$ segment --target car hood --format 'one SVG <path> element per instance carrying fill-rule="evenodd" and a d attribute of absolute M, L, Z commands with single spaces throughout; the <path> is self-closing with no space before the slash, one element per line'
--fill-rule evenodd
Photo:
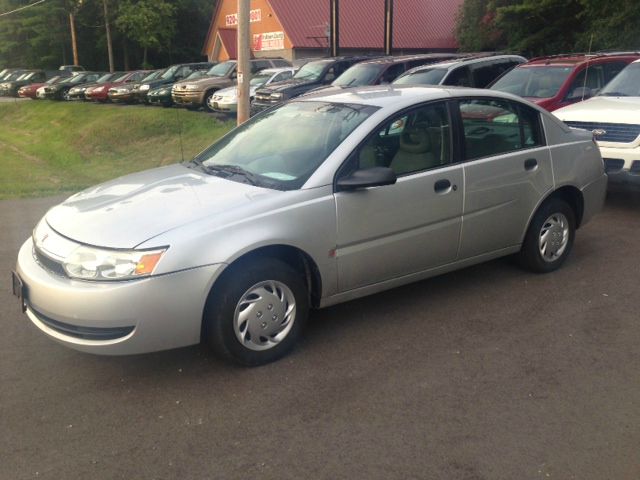
<path fill-rule="evenodd" d="M 640 114 L 638 114 L 640 107 L 640 97 L 613 97 L 597 96 L 586 100 L 551 112 L 563 121 L 583 121 L 590 122 L 640 124 Z"/>
<path fill-rule="evenodd" d="M 179 83 L 182 84 L 191 84 L 196 85 L 203 88 L 212 85 L 222 84 L 227 85 L 232 81 L 227 77 L 216 77 L 206 76 L 197 79 L 189 80 L 184 80 Z"/>
<path fill-rule="evenodd" d="M 159 79 L 153 80 L 148 82 L 140 83 L 140 85 L 149 85 L 151 90 L 158 88 L 162 86 L 175 83 L 175 79 L 171 78 L 169 79 Z"/>
<path fill-rule="evenodd" d="M 218 90 L 216 93 L 217 96 L 228 97 L 235 97 L 237 94 L 237 86 L 233 86 Z M 257 89 L 262 87 L 258 87 L 252 86 L 254 87 L 250 87 L 250 95 L 252 98 L 255 94 Z"/>
<path fill-rule="evenodd" d="M 296 79 L 291 79 L 280 82 L 275 83 L 266 87 L 260 90 L 266 90 L 274 92 L 280 92 L 285 91 L 292 88 L 309 85 L 310 86 L 320 83 L 316 81 L 311 81 Z"/>
<path fill-rule="evenodd" d="M 258 198 L 276 195 L 282 192 L 262 188 L 209 175 L 181 164 L 175 164 L 129 175 L 88 189 L 72 196 L 46 214 L 46 222 L 60 234 L 81 243 L 110 248 L 132 248 L 157 235 L 197 220 L 223 213 L 228 214 L 253 202 Z"/>

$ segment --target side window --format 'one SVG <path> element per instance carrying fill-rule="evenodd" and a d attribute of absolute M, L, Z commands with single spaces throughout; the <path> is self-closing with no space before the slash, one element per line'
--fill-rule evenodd
<path fill-rule="evenodd" d="M 464 135 L 465 158 L 468 160 L 506 153 L 529 148 L 533 148 L 544 145 L 539 113 L 535 110 L 523 105 L 500 99 L 466 99 L 460 101 L 459 105 Z"/>
<path fill-rule="evenodd" d="M 567 100 L 575 100 L 583 98 L 588 98 L 596 94 L 604 85 L 604 78 L 603 65 L 592 65 L 587 68 L 583 69 L 574 79 L 565 98 Z"/>
<path fill-rule="evenodd" d="M 274 66 L 277 67 L 286 67 L 290 66 L 290 63 L 288 61 L 281 59 L 275 59 L 273 60 L 272 61 Z"/>
<path fill-rule="evenodd" d="M 401 115 L 391 118 L 362 145 L 358 149 L 352 159 L 353 163 L 351 170 L 371 168 L 380 166 L 392 168 L 397 175 L 414 173 L 449 164 L 451 147 L 450 139 L 451 133 L 448 110 L 445 103 L 441 102 L 422 106 Z"/>
<path fill-rule="evenodd" d="M 268 61 L 261 60 L 251 61 L 251 73 L 255 73 L 266 68 L 270 68 L 271 66 L 270 62 Z"/>
<path fill-rule="evenodd" d="M 473 67 L 473 87 L 484 88 L 501 73 L 499 66 L 496 62 L 488 62 Z"/>
<path fill-rule="evenodd" d="M 620 71 L 626 67 L 626 62 L 611 62 L 603 64 L 604 75 L 604 79 L 605 85 L 617 75 Z"/>
<path fill-rule="evenodd" d="M 277 82 L 283 81 L 292 78 L 292 74 L 290 71 L 286 71 L 278 74 L 274 79 L 272 83 Z"/>
<path fill-rule="evenodd" d="M 379 83 L 386 84 L 390 83 L 394 80 L 401 74 L 404 72 L 404 64 L 393 64 L 385 71 L 380 79 Z"/>
<path fill-rule="evenodd" d="M 443 85 L 456 86 L 472 86 L 471 74 L 469 68 L 465 66 L 466 67 L 460 67 L 454 70 L 448 74 L 446 78 L 442 83 Z"/>

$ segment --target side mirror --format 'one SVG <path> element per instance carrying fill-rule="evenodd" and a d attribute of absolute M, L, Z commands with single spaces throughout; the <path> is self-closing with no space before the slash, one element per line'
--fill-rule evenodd
<path fill-rule="evenodd" d="M 339 191 L 347 191 L 379 186 L 395 184 L 398 178 L 392 169 L 385 167 L 375 167 L 370 168 L 357 170 L 348 176 L 342 178 L 337 181 L 337 186 Z"/>

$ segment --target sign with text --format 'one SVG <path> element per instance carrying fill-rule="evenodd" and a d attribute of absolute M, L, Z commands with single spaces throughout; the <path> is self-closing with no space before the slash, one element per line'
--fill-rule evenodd
<path fill-rule="evenodd" d="M 238 25 L 238 13 L 233 13 L 235 14 L 230 14 L 225 16 L 225 26 L 229 27 L 230 26 L 234 26 Z M 250 10 L 250 23 L 261 22 L 261 9 Z"/>
<path fill-rule="evenodd" d="M 280 50 L 284 49 L 284 32 L 280 31 L 281 32 L 270 32 L 259 34 L 253 34 L 253 51 L 259 51 Z"/>

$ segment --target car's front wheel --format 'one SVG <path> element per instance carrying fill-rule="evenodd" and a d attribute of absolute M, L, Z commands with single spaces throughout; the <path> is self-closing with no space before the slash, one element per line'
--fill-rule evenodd
<path fill-rule="evenodd" d="M 206 92 L 203 103 L 204 108 L 206 112 L 214 112 L 214 110 L 212 107 L 213 101 L 212 99 L 216 92 L 215 90 L 211 90 L 207 92 Z"/>
<path fill-rule="evenodd" d="M 265 364 L 281 358 L 292 350 L 308 317 L 309 296 L 304 277 L 290 266 L 280 260 L 269 258 L 247 260 L 230 267 L 214 286 L 205 308 L 204 327 L 204 336 L 216 353 L 223 357 L 248 366 L 255 366 Z"/>
<path fill-rule="evenodd" d="M 559 268 L 564 262 L 569 254 L 572 247 L 575 235 L 575 227 L 576 223 L 574 211 L 564 200 L 556 197 L 551 197 L 542 204 L 532 219 L 519 255 L 520 263 L 526 268 L 538 273 L 550 272 Z"/>

